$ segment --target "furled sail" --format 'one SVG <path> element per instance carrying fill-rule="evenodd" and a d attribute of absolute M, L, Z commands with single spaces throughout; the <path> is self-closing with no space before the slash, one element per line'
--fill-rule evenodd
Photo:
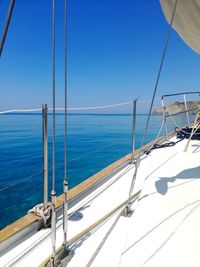
<path fill-rule="evenodd" d="M 176 11 L 172 27 L 176 30 L 185 43 L 198 53 L 200 53 L 200 0 L 178 0 L 177 4 Z M 160 0 L 160 3 L 165 16 L 168 22 L 169 23 L 171 19 L 174 7 L 175 0 Z"/>

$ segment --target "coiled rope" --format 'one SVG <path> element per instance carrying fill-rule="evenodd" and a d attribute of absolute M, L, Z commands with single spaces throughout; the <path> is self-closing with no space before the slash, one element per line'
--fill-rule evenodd
<path fill-rule="evenodd" d="M 185 129 L 185 125 L 184 127 L 180 127 L 176 122 L 174 118 L 174 115 L 169 112 L 168 113 L 168 114 L 171 120 L 175 127 L 175 131 L 178 132 L 178 131 L 182 132 L 186 137 L 188 135 L 188 131 L 184 130 Z M 200 133 L 196 133 L 196 135 L 200 135 Z"/>

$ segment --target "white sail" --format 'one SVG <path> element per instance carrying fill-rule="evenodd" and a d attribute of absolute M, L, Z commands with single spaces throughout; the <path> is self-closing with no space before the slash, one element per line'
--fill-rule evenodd
<path fill-rule="evenodd" d="M 172 27 L 174 28 L 187 45 L 191 47 L 192 49 L 198 53 L 200 53 L 200 0 L 178 0 L 177 5 L 176 11 Z M 175 0 L 160 0 L 160 3 L 165 16 L 169 24 L 173 11 Z"/>

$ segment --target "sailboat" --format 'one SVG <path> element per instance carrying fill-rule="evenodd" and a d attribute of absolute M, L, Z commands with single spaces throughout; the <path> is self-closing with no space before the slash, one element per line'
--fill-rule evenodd
<path fill-rule="evenodd" d="M 154 90 L 141 148 L 134 150 L 137 98 L 134 102 L 133 123 L 132 153 L 122 158 L 72 189 L 68 191 L 67 178 L 64 177 L 62 195 L 55 197 L 54 180 L 52 185 L 51 202 L 47 202 L 45 193 L 43 206 L 35 208 L 35 213 L 30 213 L 0 231 L 0 266 L 44 266 L 68 266 L 72 267 L 91 266 L 139 266 L 200 266 L 199 251 L 200 233 L 199 229 L 200 219 L 199 213 L 200 207 L 199 189 L 200 185 L 200 168 L 199 164 L 200 143 L 198 134 L 200 109 L 196 107 L 193 121 L 191 121 L 191 112 L 188 108 L 186 99 L 187 95 L 196 95 L 200 92 L 185 92 L 170 94 L 162 96 L 163 120 L 161 127 L 165 127 L 167 135 L 157 138 L 148 144 L 144 144 L 145 137 L 152 111 L 154 101 L 169 41 L 170 33 L 173 27 L 185 42 L 196 52 L 200 53 L 200 4 L 198 0 L 159 0 L 164 14 L 169 23 L 169 30 Z M 168 132 L 166 123 L 168 116 L 172 118 L 180 113 L 172 114 L 166 109 L 165 100 L 173 96 L 182 96 L 186 107 L 182 115 L 186 116 L 188 124 L 183 128 L 178 128 L 172 132 Z M 46 131 L 45 122 L 47 107 L 44 107 L 44 141 Z M 46 169 L 46 164 L 44 160 L 44 174 Z"/>

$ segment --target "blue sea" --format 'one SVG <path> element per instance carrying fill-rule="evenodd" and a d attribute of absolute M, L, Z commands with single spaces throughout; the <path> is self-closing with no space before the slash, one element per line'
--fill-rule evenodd
<path fill-rule="evenodd" d="M 42 191 L 43 187 L 42 168 L 42 118 L 41 114 L 11 114 L 0 116 L 0 229 L 24 215 L 35 205 L 42 202 Z M 73 187 L 118 159 L 131 152 L 132 115 L 94 114 L 70 114 L 68 117 L 68 149 L 67 153 L 68 157 L 67 172 L 69 183 L 69 188 Z M 64 129 L 63 124 L 64 118 L 64 114 L 56 114 L 56 189 L 57 195 L 62 194 L 64 141 L 63 136 Z M 162 116 L 158 116 L 151 117 L 149 129 L 145 142 L 147 143 L 156 137 L 162 121 Z M 136 148 L 140 147 L 143 132 L 147 117 L 146 115 L 138 115 L 136 126 Z M 49 194 L 50 196 L 51 175 L 52 121 L 52 116 L 48 115 L 49 153 Z"/>

